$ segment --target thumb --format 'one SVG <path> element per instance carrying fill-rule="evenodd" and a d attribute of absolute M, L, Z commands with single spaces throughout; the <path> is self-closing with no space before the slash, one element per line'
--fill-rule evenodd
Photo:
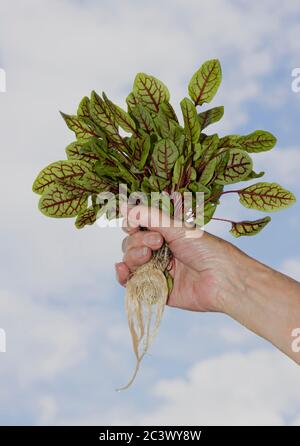
<path fill-rule="evenodd" d="M 199 238 L 203 235 L 203 231 L 201 229 L 192 227 L 186 223 L 185 223 L 180 220 L 171 218 L 169 215 L 155 207 L 150 207 L 142 205 L 138 205 L 130 208 L 124 205 L 120 208 L 122 213 L 127 219 L 128 225 L 132 228 L 145 227 L 160 233 L 163 236 L 167 243 L 171 243 L 179 239 L 186 238 Z"/>

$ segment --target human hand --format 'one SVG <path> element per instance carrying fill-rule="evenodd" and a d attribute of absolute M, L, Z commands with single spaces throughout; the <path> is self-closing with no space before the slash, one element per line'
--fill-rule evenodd
<path fill-rule="evenodd" d="M 241 287 L 239 278 L 244 274 L 240 257 L 248 257 L 231 244 L 217 237 L 198 229 L 191 229 L 184 227 L 175 227 L 173 220 L 170 227 L 154 225 L 152 221 L 159 221 L 151 215 L 151 222 L 149 221 L 148 208 L 144 206 L 137 206 L 130 209 L 124 220 L 124 229 L 128 234 L 123 243 L 122 248 L 124 253 L 123 262 L 116 264 L 116 274 L 121 285 L 125 286 L 131 274 L 139 266 L 149 261 L 152 255 L 152 251 L 160 248 L 165 240 L 173 254 L 174 258 L 169 272 L 173 279 L 173 288 L 167 303 L 170 306 L 195 311 L 215 311 L 226 312 L 226 304 L 232 294 L 238 292 L 237 288 Z M 140 231 L 139 227 L 147 227 L 149 231 Z M 158 214 L 158 210 L 152 208 L 152 212 Z"/>

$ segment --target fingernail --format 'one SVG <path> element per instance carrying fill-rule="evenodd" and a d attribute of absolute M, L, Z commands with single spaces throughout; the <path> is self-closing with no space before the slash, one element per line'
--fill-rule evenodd
<path fill-rule="evenodd" d="M 148 234 L 150 235 L 145 235 L 145 241 L 151 245 L 157 245 L 161 243 L 161 236 L 158 234 Z"/>
<path fill-rule="evenodd" d="M 148 248 L 146 247 L 142 247 L 144 248 L 137 249 L 136 252 L 136 256 L 139 257 L 145 257 L 148 253 Z"/>

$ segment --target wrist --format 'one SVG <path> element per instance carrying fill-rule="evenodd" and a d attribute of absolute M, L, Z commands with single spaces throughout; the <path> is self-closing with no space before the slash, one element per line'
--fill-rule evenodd
<path fill-rule="evenodd" d="M 241 321 L 244 318 L 245 312 L 250 311 L 250 308 L 258 297 L 259 292 L 258 291 L 263 285 L 269 283 L 272 270 L 263 264 L 250 257 L 240 250 L 232 245 L 231 245 L 233 249 L 230 249 L 228 255 L 230 260 L 227 264 L 228 268 L 225 269 L 226 279 L 226 285 L 224 288 L 222 303 L 222 312 L 237 320 Z"/>
<path fill-rule="evenodd" d="M 237 263 L 234 285 L 229 289 L 224 300 L 224 312 L 231 317 L 258 335 L 273 343 L 278 348 L 292 356 L 289 351 L 291 342 L 291 336 L 292 328 L 299 326 L 300 319 L 299 314 L 299 299 L 297 304 L 295 297 L 297 294 L 296 286 L 293 290 L 292 279 L 289 278 L 250 257 L 245 254 L 237 255 L 238 265 Z"/>
<path fill-rule="evenodd" d="M 228 249 L 228 269 L 223 268 L 223 277 L 227 277 L 223 282 L 221 304 L 218 310 L 228 315 L 258 335 L 266 339 L 283 352 L 300 364 L 299 350 L 293 348 L 294 330 L 300 328 L 300 286 L 298 282 L 284 275 L 253 259 L 235 248 L 234 250 Z"/>

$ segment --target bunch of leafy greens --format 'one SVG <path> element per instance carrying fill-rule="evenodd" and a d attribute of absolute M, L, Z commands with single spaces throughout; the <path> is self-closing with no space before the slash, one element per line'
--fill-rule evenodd
<path fill-rule="evenodd" d="M 115 204 L 124 199 L 124 193 L 118 189 L 120 184 L 126 184 L 129 193 L 142 192 L 153 206 L 152 192 L 159 192 L 168 197 L 189 192 L 192 198 L 188 212 L 188 220 L 200 225 L 213 219 L 231 222 L 231 233 L 235 236 L 254 235 L 261 231 L 270 221 L 269 215 L 256 220 L 234 221 L 213 217 L 222 195 L 231 193 L 237 194 L 243 206 L 261 211 L 271 212 L 290 206 L 295 200 L 294 195 L 276 183 L 258 182 L 247 187 L 224 190 L 225 186 L 258 178 L 265 173 L 255 173 L 250 154 L 267 151 L 274 147 L 276 139 L 270 132 L 258 130 L 244 136 L 234 135 L 220 137 L 216 134 L 207 135 L 204 131 L 207 126 L 222 119 L 224 110 L 221 105 L 198 113 L 197 107 L 212 100 L 221 82 L 221 69 L 218 59 L 206 61 L 193 76 L 188 86 L 189 98 L 185 97 L 180 104 L 183 117 L 183 125 L 181 125 L 171 104 L 169 91 L 161 81 L 142 72 L 136 75 L 132 91 L 126 98 L 127 112 L 115 104 L 103 93 L 102 97 L 93 91 L 90 98 L 84 97 L 80 103 L 76 115 L 62 115 L 67 125 L 76 134 L 76 140 L 66 147 L 67 160 L 54 162 L 42 170 L 34 182 L 33 191 L 41 195 L 38 208 L 46 215 L 52 217 L 76 217 L 75 226 L 79 228 L 92 224 L 102 215 L 112 218 L 119 216 L 119 206 L 115 209 Z M 123 389 L 128 388 L 135 378 L 141 362 L 157 332 L 172 285 L 172 278 L 169 270 L 173 254 L 165 242 L 148 262 L 138 268 L 131 276 L 126 285 L 126 309 L 136 362 L 135 370 L 131 379 Z M 198 216 L 195 196 L 197 192 L 202 192 L 204 211 Z M 177 216 L 177 202 L 168 202 L 171 215 Z M 108 192 L 108 200 L 100 203 L 99 192 Z M 163 209 L 164 199 L 156 202 Z M 187 215 L 180 215 L 185 220 Z"/>
<path fill-rule="evenodd" d="M 207 126 L 220 120 L 224 112 L 223 106 L 215 107 L 198 113 L 197 107 L 212 100 L 221 82 L 221 68 L 218 60 L 214 59 L 205 62 L 193 76 L 188 85 L 189 98 L 185 97 L 180 104 L 185 125 L 181 125 L 171 104 L 169 91 L 163 82 L 148 74 L 138 73 L 135 78 L 132 91 L 126 98 L 127 112 L 115 104 L 103 93 L 101 98 L 94 90 L 90 98 L 84 97 L 80 103 L 76 115 L 61 114 L 67 125 L 76 134 L 76 140 L 66 147 L 67 160 L 57 161 L 44 168 L 33 183 L 33 191 L 41 195 L 39 206 L 40 211 L 49 217 L 62 218 L 76 217 L 75 225 L 78 229 L 91 224 L 104 212 L 109 219 L 116 216 L 111 214 L 108 203 L 102 205 L 97 202 L 97 193 L 108 190 L 117 196 L 119 183 L 126 183 L 129 192 L 141 191 L 148 195 L 152 192 L 204 192 L 204 223 L 214 219 L 214 214 L 223 194 L 233 193 L 238 195 L 240 203 L 247 208 L 270 212 L 285 208 L 295 202 L 294 195 L 276 183 L 258 182 L 247 187 L 224 191 L 225 186 L 261 177 L 264 173 L 255 173 L 250 154 L 267 151 L 275 147 L 276 139 L 270 132 L 258 130 L 244 136 L 232 135 L 220 137 L 216 134 L 208 135 L 203 132 Z M 269 215 L 253 221 L 231 221 L 231 233 L 236 237 L 256 234 L 264 228 L 270 220 Z M 125 132 L 127 136 L 121 136 L 120 127 Z"/>

